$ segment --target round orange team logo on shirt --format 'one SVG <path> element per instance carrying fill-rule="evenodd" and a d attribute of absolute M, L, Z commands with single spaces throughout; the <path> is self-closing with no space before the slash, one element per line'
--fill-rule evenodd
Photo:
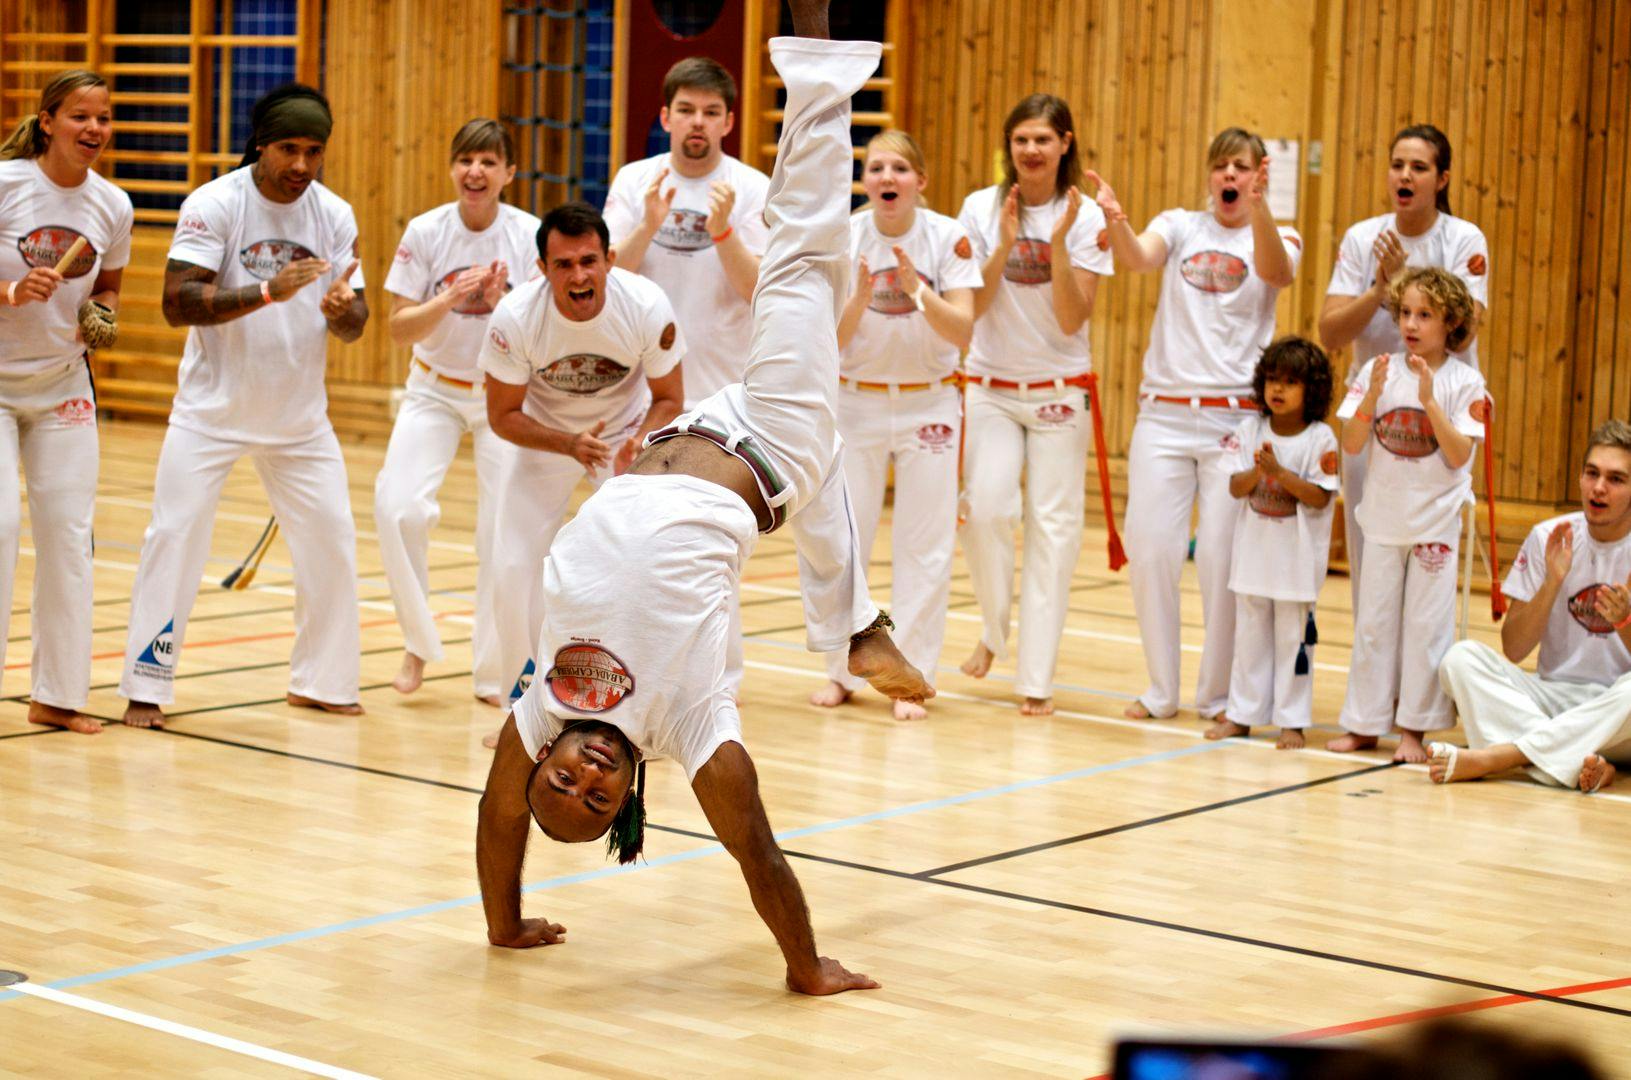
<path fill-rule="evenodd" d="M 1468 272 L 1474 276 L 1484 276 L 1487 271 L 1487 261 L 1484 255 L 1480 254 L 1475 254 L 1468 260 Z"/>
<path fill-rule="evenodd" d="M 1596 602 L 1600 594 L 1609 590 L 1611 586 L 1605 583 L 1594 583 L 1583 588 L 1568 599 L 1568 612 L 1579 625 L 1593 635 L 1604 635 L 1614 632 L 1614 626 L 1597 611 Z"/>
<path fill-rule="evenodd" d="M 965 236 L 958 238 L 953 248 L 954 252 L 959 258 L 966 259 L 972 259 L 972 249 L 969 239 Z"/>
<path fill-rule="evenodd" d="M 1185 259 L 1180 266 L 1181 275 L 1187 283 L 1205 292 L 1220 293 L 1232 292 L 1240 288 L 1247 278 L 1248 268 L 1244 260 L 1238 256 L 1225 252 L 1210 250 L 1198 252 Z"/>
<path fill-rule="evenodd" d="M 1439 445 L 1425 409 L 1411 407 L 1398 407 L 1376 418 L 1372 426 L 1378 443 L 1395 455 L 1407 458 L 1422 458 L 1437 452 Z"/>
<path fill-rule="evenodd" d="M 1472 402 L 1469 406 L 1469 415 L 1476 421 L 1480 423 L 1488 423 L 1490 416 L 1490 400 L 1486 397 Z"/>
<path fill-rule="evenodd" d="M 1328 475 L 1336 475 L 1339 468 L 1339 456 L 1337 451 L 1327 451 L 1320 457 L 1320 465 L 1321 471 Z"/>
<path fill-rule="evenodd" d="M 1248 504 L 1252 510 L 1262 516 L 1273 518 L 1285 518 L 1293 516 L 1296 512 L 1297 500 L 1279 482 L 1264 476 L 1248 495 Z"/>
<path fill-rule="evenodd" d="M 1017 239 L 1004 266 L 1003 279 L 1015 284 L 1034 286 L 1051 282 L 1051 245 L 1049 241 L 1022 237 Z"/>
<path fill-rule="evenodd" d="M 558 649 L 546 678 L 550 692 L 561 705 L 578 712 L 597 713 L 609 710 L 634 693 L 635 681 L 625 665 L 613 653 L 596 643 L 578 641 Z"/>
<path fill-rule="evenodd" d="M 27 266 L 54 268 L 76 241 L 82 238 L 82 234 L 70 227 L 50 225 L 36 228 L 17 240 L 17 250 Z M 84 276 L 94 267 L 99 253 L 88 242 L 64 272 L 64 278 L 72 279 Z"/>

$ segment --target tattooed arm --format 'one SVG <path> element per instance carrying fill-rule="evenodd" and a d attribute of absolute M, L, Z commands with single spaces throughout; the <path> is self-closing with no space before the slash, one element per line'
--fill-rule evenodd
<path fill-rule="evenodd" d="M 164 318 L 171 326 L 196 325 L 217 325 L 231 321 L 267 305 L 258 284 L 232 289 L 218 288 L 215 284 L 216 272 L 184 261 L 172 259 L 166 262 L 162 304 Z M 327 271 L 329 263 L 318 258 L 292 261 L 267 284 L 273 301 L 283 301 Z"/>

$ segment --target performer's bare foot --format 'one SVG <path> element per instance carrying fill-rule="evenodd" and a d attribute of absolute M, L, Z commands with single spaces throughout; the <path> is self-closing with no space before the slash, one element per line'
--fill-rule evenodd
<path fill-rule="evenodd" d="M 489 749 L 496 749 L 502 729 L 498 729 L 482 737 L 481 742 L 482 746 Z"/>
<path fill-rule="evenodd" d="M 481 694 L 475 695 L 477 701 L 495 708 L 501 708 L 505 706 L 500 695 L 495 693 L 485 695 Z"/>
<path fill-rule="evenodd" d="M 927 683 L 920 671 L 905 659 L 886 630 L 880 629 L 851 640 L 848 655 L 848 672 L 865 680 L 877 691 L 894 700 L 923 701 L 935 696 L 935 689 Z"/>
<path fill-rule="evenodd" d="M 994 653 L 982 642 L 978 642 L 970 655 L 960 666 L 960 671 L 973 678 L 984 678 L 988 673 L 994 658 Z"/>
<path fill-rule="evenodd" d="M 141 728 L 163 728 L 166 722 L 166 718 L 159 705 L 132 700 L 128 704 L 121 721 L 126 727 Z"/>
<path fill-rule="evenodd" d="M 921 703 L 903 700 L 896 700 L 893 704 L 893 716 L 896 721 L 918 721 L 926 719 L 928 715 L 927 709 Z"/>
<path fill-rule="evenodd" d="M 1249 726 L 1237 723 L 1224 716 L 1219 716 L 1214 721 L 1204 732 L 1204 736 L 1209 740 L 1219 740 L 1238 737 L 1249 737 L 1251 730 Z"/>
<path fill-rule="evenodd" d="M 1028 697 L 1024 698 L 1020 706 L 1021 715 L 1032 716 L 1044 716 L 1053 715 L 1054 707 L 1051 697 Z"/>
<path fill-rule="evenodd" d="M 1124 708 L 1123 713 L 1124 717 L 1137 720 L 1148 720 L 1152 719 L 1159 720 L 1168 719 L 1175 715 L 1177 711 L 1161 716 L 1155 715 L 1141 700 L 1135 699 L 1132 703 Z"/>
<path fill-rule="evenodd" d="M 74 710 L 61 708 L 31 700 L 27 718 L 30 723 L 61 728 L 77 733 L 94 735 L 101 732 L 102 728 L 100 721 L 83 715 Z"/>
<path fill-rule="evenodd" d="M 1428 762 L 1428 754 L 1420 732 L 1401 728 L 1400 741 L 1391 761 L 1416 764 Z"/>
<path fill-rule="evenodd" d="M 402 694 L 411 694 L 422 686 L 425 661 L 410 651 L 405 650 L 399 671 L 392 681 L 392 688 Z"/>
<path fill-rule="evenodd" d="M 1583 793 L 1590 793 L 1602 790 L 1611 786 L 1618 775 L 1616 766 L 1599 754 L 1591 754 L 1584 759 L 1579 778 L 1579 790 Z"/>
<path fill-rule="evenodd" d="M 826 685 L 812 693 L 809 698 L 809 703 L 816 706 L 827 708 L 839 706 L 849 701 L 852 696 L 852 692 L 841 684 L 835 681 L 830 681 Z"/>
<path fill-rule="evenodd" d="M 1282 750 L 1303 749 L 1307 743 L 1302 729 L 1282 728 L 1275 747 Z"/>
<path fill-rule="evenodd" d="M 1339 753 L 1344 753 L 1374 749 L 1378 744 L 1377 737 L 1348 733 L 1334 739 L 1327 743 L 1325 749 Z"/>
<path fill-rule="evenodd" d="M 288 692 L 286 696 L 286 702 L 291 706 L 315 709 L 337 715 L 354 716 L 363 714 L 364 710 L 360 703 L 339 704 L 320 701 L 316 699 Z"/>

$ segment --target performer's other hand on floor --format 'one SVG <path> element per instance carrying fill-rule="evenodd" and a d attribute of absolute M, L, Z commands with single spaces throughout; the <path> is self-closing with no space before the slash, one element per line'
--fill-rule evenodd
<path fill-rule="evenodd" d="M 859 989 L 876 989 L 881 985 L 866 975 L 848 971 L 838 962 L 828 957 L 818 957 L 818 970 L 804 974 L 796 974 L 789 968 L 787 975 L 787 987 L 794 992 L 814 996 L 824 996 Z"/>

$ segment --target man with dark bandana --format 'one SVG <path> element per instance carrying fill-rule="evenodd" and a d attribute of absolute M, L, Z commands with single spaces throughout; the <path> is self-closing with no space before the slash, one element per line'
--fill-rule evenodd
<path fill-rule="evenodd" d="M 824 41 L 826 0 L 794 2 L 795 38 L 774 38 L 770 55 L 787 91 L 783 132 L 766 212 L 770 235 L 753 302 L 753 339 L 743 381 L 708 397 L 674 426 L 654 434 L 628 472 L 604 483 L 555 539 L 544 569 L 545 605 L 536 677 L 502 729 L 480 808 L 476 855 L 491 945 L 515 948 L 560 943 L 565 929 L 546 919 L 521 917 L 521 864 L 532 822 L 559 842 L 582 842 L 611 833 L 610 846 L 624 863 L 639 853 L 645 800 L 635 784 L 645 757 L 668 756 L 681 765 L 715 835 L 738 863 L 755 907 L 780 946 L 790 990 L 819 995 L 878 985 L 817 953 L 805 898 L 767 820 L 725 672 L 731 601 L 757 534 L 787 521 L 798 548 L 809 644 L 815 651 L 847 650 L 849 670 L 892 698 L 920 701 L 934 692 L 895 647 L 879 610 L 867 598 L 863 558 L 846 496 L 835 416 L 838 365 L 837 318 L 849 271 L 850 99 L 877 67 L 879 45 Z"/>
<path fill-rule="evenodd" d="M 360 337 L 368 316 L 359 270 L 357 228 L 351 207 L 317 181 L 333 122 L 326 98 L 309 87 L 292 84 L 269 92 L 253 107 L 253 134 L 240 167 L 200 187 L 183 204 L 166 267 L 162 309 L 169 324 L 189 326 L 176 394 L 156 473 L 152 520 L 144 538 L 133 594 L 121 693 L 130 701 L 123 720 L 132 727 L 162 726 L 186 626 L 209 551 L 211 525 L 222 485 L 240 457 L 251 456 L 290 547 L 297 598 L 288 703 L 358 715 L 360 645 L 357 609 L 354 530 L 344 463 L 326 411 L 325 372 L 328 334 L 348 342 Z"/>

